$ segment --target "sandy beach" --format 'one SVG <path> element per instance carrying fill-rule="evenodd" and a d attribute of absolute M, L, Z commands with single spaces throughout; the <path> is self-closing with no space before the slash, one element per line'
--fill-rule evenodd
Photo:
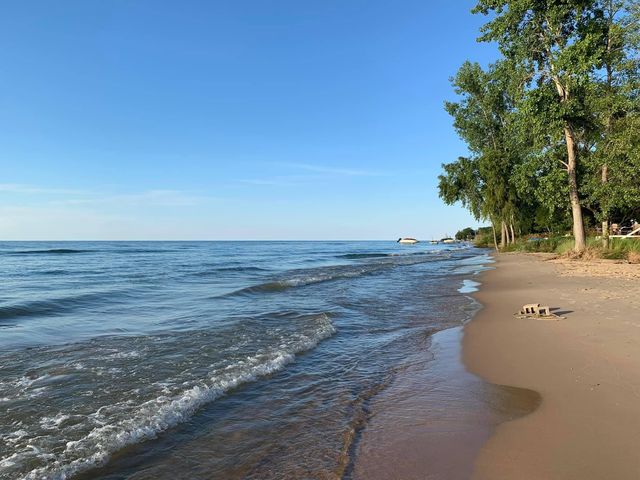
<path fill-rule="evenodd" d="M 526 388 L 540 393 L 543 401 L 534 412 L 518 419 L 501 424 L 481 449 L 475 461 L 473 478 L 481 480 L 520 479 L 640 479 L 640 456 L 637 451 L 640 438 L 640 266 L 610 262 L 572 262 L 539 255 L 503 254 L 497 257 L 497 268 L 483 274 L 481 290 L 474 296 L 485 306 L 464 329 L 463 360 L 468 370 L 495 384 Z M 539 303 L 552 307 L 566 319 L 551 321 L 515 318 L 513 314 L 525 303 Z"/>

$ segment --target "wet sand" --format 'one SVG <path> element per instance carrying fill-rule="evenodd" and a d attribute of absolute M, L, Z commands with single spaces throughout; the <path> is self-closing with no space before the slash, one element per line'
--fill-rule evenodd
<path fill-rule="evenodd" d="M 481 290 L 475 296 L 485 306 L 466 327 L 463 342 L 463 359 L 468 369 L 491 383 L 531 389 L 542 394 L 542 404 L 532 414 L 502 424 L 480 450 L 472 478 L 481 480 L 634 479 L 640 478 L 640 328 L 640 288 L 637 265 L 615 265 L 609 262 L 576 263 L 523 254 L 508 254 L 498 256 L 497 269 L 483 274 Z M 539 303 L 556 308 L 556 312 L 567 317 L 563 320 L 547 321 L 514 318 L 513 314 L 524 303 Z"/>
<path fill-rule="evenodd" d="M 409 368 L 398 375 L 391 386 L 375 397 L 369 406 L 371 418 L 358 443 L 353 478 L 365 480 L 399 479 L 460 480 L 471 478 L 474 459 L 497 425 L 505 421 L 520 417 L 532 411 L 538 406 L 540 398 L 536 392 L 510 387 L 493 385 L 466 371 L 460 359 L 462 330 L 458 327 L 439 332 L 434 335 L 428 352 L 414 355 Z"/>

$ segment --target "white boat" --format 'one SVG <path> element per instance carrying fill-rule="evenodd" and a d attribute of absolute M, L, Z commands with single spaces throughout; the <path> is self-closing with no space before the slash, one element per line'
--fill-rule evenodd
<path fill-rule="evenodd" d="M 443 244 L 444 243 L 446 244 L 457 243 L 455 242 L 457 241 L 452 238 L 445 238 L 441 240 Z"/>
<path fill-rule="evenodd" d="M 397 241 L 397 243 L 406 244 L 416 244 L 420 242 L 417 239 L 408 237 L 403 237 L 405 238 L 399 238 Z"/>

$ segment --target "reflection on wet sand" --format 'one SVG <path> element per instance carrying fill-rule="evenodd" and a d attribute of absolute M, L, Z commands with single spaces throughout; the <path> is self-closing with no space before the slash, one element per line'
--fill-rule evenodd
<path fill-rule="evenodd" d="M 530 390 L 490 384 L 466 371 L 460 359 L 461 328 L 453 328 L 439 332 L 433 336 L 430 351 L 433 356 L 416 354 L 412 366 L 398 376 L 390 387 L 373 399 L 370 406 L 371 418 L 359 439 L 352 471 L 354 479 L 403 479 L 456 480 L 470 478 L 476 453 L 498 424 L 527 414 L 538 408 L 541 398 L 538 393 Z"/>

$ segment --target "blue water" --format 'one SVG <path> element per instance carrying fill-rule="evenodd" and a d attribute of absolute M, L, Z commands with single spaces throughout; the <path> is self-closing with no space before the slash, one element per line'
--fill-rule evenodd
<path fill-rule="evenodd" d="M 469 279 L 489 261 L 485 252 L 461 245 L 429 245 L 402 246 L 392 242 L 2 242 L 0 250 L 0 478 L 174 478 L 187 468 L 191 478 L 341 478 L 352 461 L 354 437 L 366 424 L 368 400 L 388 385 L 395 373 L 406 367 L 407 353 L 427 348 L 431 333 L 466 321 L 476 306 L 464 294 Z"/>

